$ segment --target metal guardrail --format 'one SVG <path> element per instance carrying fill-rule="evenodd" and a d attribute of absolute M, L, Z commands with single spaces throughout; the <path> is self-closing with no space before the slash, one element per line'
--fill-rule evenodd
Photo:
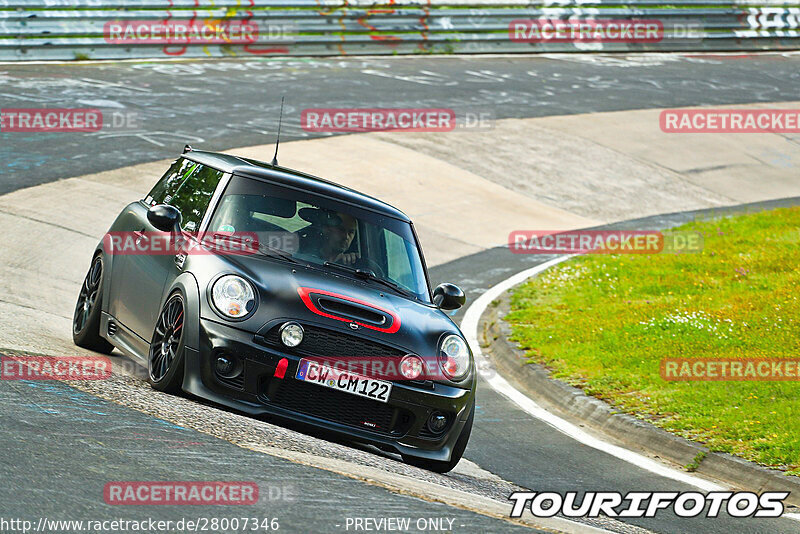
<path fill-rule="evenodd" d="M 389 0 L 378 2 L 359 0 L 0 0 L 0 60 L 49 60 L 290 55 L 567 52 L 572 51 L 710 51 L 800 49 L 800 0 L 758 0 L 754 3 L 726 0 L 563 0 L 539 2 L 516 0 Z M 536 38 L 525 38 L 527 32 L 515 33 L 513 25 L 522 20 L 537 20 L 534 30 L 549 22 L 598 25 L 611 20 L 632 24 L 657 23 L 661 31 L 658 38 L 639 40 L 622 39 L 596 40 L 547 38 L 538 33 Z M 157 31 L 175 31 L 176 26 L 196 32 L 194 40 L 185 33 L 167 39 Z M 237 33 L 243 28 L 256 29 L 246 35 Z"/>

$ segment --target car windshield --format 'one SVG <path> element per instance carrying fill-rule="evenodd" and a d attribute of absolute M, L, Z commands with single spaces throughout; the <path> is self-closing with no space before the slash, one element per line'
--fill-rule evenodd
<path fill-rule="evenodd" d="M 408 294 L 425 302 L 431 301 L 420 255 L 410 223 L 321 196 L 240 176 L 234 176 L 222 197 L 209 224 L 208 233 L 256 233 L 261 253 L 345 272 L 393 288 L 399 293 Z"/>

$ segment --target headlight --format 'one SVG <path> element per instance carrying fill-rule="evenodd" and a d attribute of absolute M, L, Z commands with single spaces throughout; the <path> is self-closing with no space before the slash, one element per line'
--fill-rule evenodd
<path fill-rule="evenodd" d="M 251 284 L 241 277 L 234 275 L 226 275 L 219 278 L 214 284 L 212 290 L 212 301 L 217 310 L 224 316 L 233 319 L 238 319 L 247 316 L 255 307 L 255 295 Z"/>
<path fill-rule="evenodd" d="M 440 364 L 445 375 L 449 378 L 454 380 L 458 380 L 464 377 L 468 371 L 470 366 L 470 355 L 468 347 L 466 343 L 460 336 L 454 335 L 448 335 L 443 341 L 441 345 L 440 360 Z"/>

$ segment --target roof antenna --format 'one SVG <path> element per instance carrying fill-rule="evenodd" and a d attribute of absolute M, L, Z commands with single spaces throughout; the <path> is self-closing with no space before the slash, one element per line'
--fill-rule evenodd
<path fill-rule="evenodd" d="M 280 132 L 282 119 L 282 113 L 284 101 L 284 95 L 281 99 L 281 104 L 279 120 L 278 131 L 277 135 L 275 153 L 273 159 L 271 163 L 272 166 L 278 166 L 278 162 L 277 158 L 279 145 L 280 136 Z"/>

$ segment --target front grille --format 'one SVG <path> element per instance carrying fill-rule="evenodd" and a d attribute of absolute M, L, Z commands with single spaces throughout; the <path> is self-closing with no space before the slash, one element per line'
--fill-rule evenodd
<path fill-rule="evenodd" d="M 408 352 L 362 338 L 323 328 L 309 325 L 302 325 L 304 330 L 304 337 L 302 343 L 294 349 L 289 349 L 280 342 L 279 332 L 280 324 L 267 331 L 265 338 L 266 342 L 273 346 L 279 347 L 283 350 L 305 355 L 329 357 L 359 357 L 363 358 L 376 357 L 403 357 Z"/>
<path fill-rule="evenodd" d="M 405 433 L 411 421 L 411 416 L 407 411 L 373 400 L 292 379 L 282 380 L 274 394 L 266 401 L 290 410 L 330 421 L 380 433 L 397 435 Z"/>

